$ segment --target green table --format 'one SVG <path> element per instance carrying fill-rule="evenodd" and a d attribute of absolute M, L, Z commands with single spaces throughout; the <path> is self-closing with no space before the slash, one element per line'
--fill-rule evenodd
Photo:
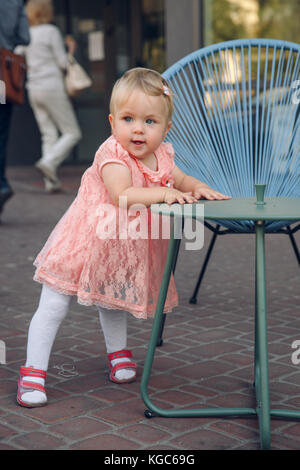
<path fill-rule="evenodd" d="M 269 390 L 268 360 L 267 320 L 266 297 L 265 261 L 265 246 L 264 242 L 265 232 L 265 221 L 285 220 L 290 221 L 300 221 L 300 198 L 284 198 L 276 197 L 264 199 L 264 185 L 257 185 L 257 198 L 237 198 L 221 201 L 207 201 L 202 200 L 195 204 L 181 206 L 177 205 L 174 213 L 174 208 L 165 204 L 152 206 L 151 211 L 173 217 L 174 229 L 171 234 L 162 283 L 159 295 L 145 362 L 141 382 L 141 396 L 148 409 L 144 412 L 147 417 L 155 416 L 172 417 L 215 417 L 242 416 L 257 415 L 259 422 L 261 447 L 267 450 L 270 446 L 270 417 L 300 418 L 300 411 L 277 409 L 270 409 Z M 155 351 L 163 319 L 163 311 L 169 283 L 180 241 L 178 233 L 182 228 L 182 220 L 188 218 L 197 218 L 196 204 L 204 204 L 204 218 L 216 221 L 221 220 L 251 220 L 255 222 L 256 244 L 255 293 L 255 343 L 254 366 L 255 373 L 254 382 L 256 397 L 256 409 L 248 408 L 212 408 L 190 409 L 162 409 L 151 402 L 147 390 Z"/>

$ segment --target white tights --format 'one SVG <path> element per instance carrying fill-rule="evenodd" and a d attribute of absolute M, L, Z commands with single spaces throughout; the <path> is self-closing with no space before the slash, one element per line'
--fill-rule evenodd
<path fill-rule="evenodd" d="M 39 304 L 38 308 L 31 321 L 28 334 L 26 367 L 32 367 L 36 369 L 47 370 L 51 351 L 56 335 L 61 324 L 68 312 L 71 297 L 57 292 L 45 285 L 43 285 Z M 99 308 L 99 317 L 106 345 L 107 353 L 115 352 L 127 348 L 127 312 L 119 310 L 110 310 Z M 45 394 L 39 391 L 23 393 L 23 400 L 29 403 L 40 403 L 47 400 Z M 129 379 L 134 375 L 134 371 L 127 369 L 121 369 L 116 372 L 116 377 L 120 380 L 125 379 Z M 44 385 L 44 379 L 32 377 L 26 377 L 26 381 L 32 381 Z M 112 366 L 120 362 L 126 362 L 127 358 L 117 359 L 112 361 Z"/>

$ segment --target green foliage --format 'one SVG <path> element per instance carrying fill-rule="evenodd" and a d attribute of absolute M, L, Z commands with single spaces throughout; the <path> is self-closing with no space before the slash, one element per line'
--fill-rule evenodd
<path fill-rule="evenodd" d="M 257 23 L 251 27 L 251 34 L 249 34 L 249 27 L 247 15 L 246 4 L 241 0 L 237 0 L 233 2 L 229 0 L 211 0 L 210 4 L 212 20 L 212 42 L 217 42 L 247 37 L 258 37 L 280 39 L 295 42 L 300 42 L 300 0 L 252 0 L 257 3 L 258 11 Z"/>
<path fill-rule="evenodd" d="M 259 21 L 257 31 L 257 36 L 262 37 L 280 39 L 295 42 L 300 42 L 300 4 L 299 0 L 258 0 L 259 8 Z"/>
<path fill-rule="evenodd" d="M 240 23 L 236 23 L 233 19 L 236 13 L 240 13 L 241 7 L 237 6 L 229 1 L 227 0 L 213 0 L 212 15 L 213 41 L 215 43 L 245 37 L 246 32 L 244 24 Z"/>

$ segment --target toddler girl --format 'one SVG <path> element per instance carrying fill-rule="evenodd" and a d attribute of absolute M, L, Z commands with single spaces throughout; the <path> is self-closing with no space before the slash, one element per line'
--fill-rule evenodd
<path fill-rule="evenodd" d="M 84 173 L 77 197 L 55 228 L 35 261 L 36 269 L 34 279 L 43 284 L 39 306 L 30 323 L 26 365 L 21 367 L 17 400 L 20 405 L 31 407 L 45 405 L 47 400 L 44 386 L 50 353 L 58 329 L 67 312 L 71 296 L 76 294 L 79 304 L 97 306 L 106 346 L 110 370 L 110 380 L 119 383 L 128 383 L 136 378 L 136 364 L 131 360 L 132 354 L 127 348 L 127 311 L 139 319 L 153 316 L 160 287 L 169 240 L 125 236 L 121 222 L 134 204 L 141 204 L 148 213 L 152 203 L 192 203 L 201 198 L 221 200 L 227 198 L 196 179 L 185 174 L 174 164 L 174 154 L 171 144 L 163 142 L 170 127 L 173 103 L 171 90 L 159 73 L 141 67 L 126 72 L 116 83 L 112 93 L 109 119 L 113 133 L 100 147 L 90 168 Z M 177 294 L 172 277 L 165 305 L 166 313 L 177 305 Z M 116 229 L 111 231 L 111 236 L 105 236 L 104 226 L 111 217 Z"/>

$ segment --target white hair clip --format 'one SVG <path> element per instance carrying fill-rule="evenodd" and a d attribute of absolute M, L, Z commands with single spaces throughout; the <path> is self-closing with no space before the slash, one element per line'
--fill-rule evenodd
<path fill-rule="evenodd" d="M 168 87 L 164 85 L 163 86 L 163 94 L 167 96 L 170 96 L 170 92 Z"/>

